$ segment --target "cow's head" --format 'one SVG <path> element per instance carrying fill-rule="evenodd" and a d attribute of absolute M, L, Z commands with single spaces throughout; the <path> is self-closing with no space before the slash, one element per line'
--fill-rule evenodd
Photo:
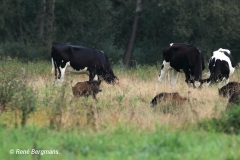
<path fill-rule="evenodd" d="M 107 82 L 105 83 L 113 84 L 117 82 L 115 81 L 119 79 L 114 75 L 114 74 L 111 68 L 108 70 L 103 71 L 102 75 L 104 80 Z"/>

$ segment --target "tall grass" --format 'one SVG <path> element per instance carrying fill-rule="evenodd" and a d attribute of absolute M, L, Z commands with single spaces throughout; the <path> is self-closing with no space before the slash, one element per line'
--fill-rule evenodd
<path fill-rule="evenodd" d="M 73 97 L 71 89 L 77 82 L 88 80 L 88 76 L 67 73 L 64 85 L 53 84 L 55 78 L 51 74 L 51 62 L 22 63 L 17 61 L 0 61 L 4 69 L 2 70 L 6 76 L 12 76 L 12 73 L 17 73 L 16 82 L 25 82 L 24 85 L 17 85 L 21 89 L 14 93 L 13 98 L 6 102 L 6 111 L 0 115 L 0 142 L 3 150 L 0 154 L 0 159 L 26 159 L 37 158 L 30 155 L 21 156 L 19 155 L 9 155 L 9 148 L 15 149 L 19 148 L 24 149 L 32 148 L 45 149 L 59 149 L 61 155 L 45 155 L 40 157 L 43 159 L 146 159 L 238 159 L 240 154 L 234 154 L 239 148 L 239 137 L 226 135 L 224 131 L 215 132 L 216 130 L 211 131 L 206 125 L 211 127 L 212 123 L 207 120 L 214 118 L 219 119 L 224 111 L 228 100 L 218 96 L 218 87 L 203 87 L 201 90 L 197 89 L 189 88 L 184 81 L 184 75 L 180 73 L 175 90 L 172 90 L 167 79 L 161 84 L 156 94 L 157 77 L 159 73 L 160 67 L 152 66 L 137 66 L 134 69 L 126 70 L 120 66 L 114 66 L 113 70 L 119 81 L 114 85 L 110 85 L 105 83 L 101 83 L 102 92 L 97 95 L 98 102 L 90 98 L 82 97 L 78 99 Z M 181 96 L 188 97 L 189 101 L 184 104 L 181 109 L 176 112 L 162 112 L 160 108 L 150 109 L 150 102 L 157 93 L 164 92 L 172 92 L 177 91 Z M 26 123 L 24 128 L 14 129 L 14 126 L 19 125 L 23 117 L 24 107 L 18 107 L 22 105 L 28 105 L 30 101 L 35 103 L 34 108 L 26 116 Z M 238 81 L 239 72 L 237 69 L 229 81 Z M 20 93 L 34 96 L 28 96 L 28 101 L 23 98 L 16 98 Z M 22 74 L 22 67 L 25 67 L 25 75 Z M 166 107 L 177 107 L 167 103 Z M 16 103 L 18 99 L 23 103 Z M 25 87 L 31 88 L 31 90 L 23 88 Z M 224 154 L 221 150 L 227 151 Z"/>

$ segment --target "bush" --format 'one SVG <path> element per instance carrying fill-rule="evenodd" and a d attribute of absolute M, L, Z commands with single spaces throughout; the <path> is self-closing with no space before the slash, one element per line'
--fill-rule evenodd
<path fill-rule="evenodd" d="M 15 73 L 13 68 L 9 68 L 9 66 L 4 65 L 4 63 L 3 62 L 0 68 L 0 108 L 3 112 L 5 109 L 7 104 L 12 101 L 13 97 L 16 92 L 17 86 L 18 83 L 17 83 L 19 75 L 16 71 Z"/>
<path fill-rule="evenodd" d="M 203 120 L 197 123 L 199 129 L 200 128 L 208 131 L 219 132 L 229 133 L 238 134 L 240 133 L 240 106 L 238 105 L 234 105 L 236 106 L 231 106 L 233 107 L 229 110 L 225 110 L 227 111 L 223 112 L 221 117 L 219 118 L 212 118 L 207 120 Z"/>
<path fill-rule="evenodd" d="M 21 71 L 21 67 L 20 63 L 15 63 L 15 61 L 12 61 L 12 66 L 9 66 L 7 62 L 6 64 L 3 60 L 1 63 L 0 70 L 0 105 L 2 112 L 5 112 L 5 108 L 8 109 L 12 109 L 15 113 L 17 115 L 17 111 L 21 111 L 22 115 L 21 117 L 22 121 L 21 120 L 21 125 L 24 126 L 26 125 L 27 117 L 28 115 L 36 110 L 36 105 L 37 95 L 28 83 L 27 79 L 27 75 L 23 75 L 23 72 Z M 17 116 L 16 115 L 15 118 L 15 126 L 17 126 L 17 122 L 16 120 Z"/>

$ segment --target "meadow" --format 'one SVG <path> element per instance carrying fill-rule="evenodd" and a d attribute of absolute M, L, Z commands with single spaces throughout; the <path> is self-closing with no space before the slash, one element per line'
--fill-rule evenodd
<path fill-rule="evenodd" d="M 237 128 L 232 124 L 226 128 L 227 124 L 231 122 L 229 116 L 226 123 L 216 119 L 223 119 L 227 102 L 226 98 L 218 97 L 218 86 L 207 87 L 204 85 L 202 89 L 197 89 L 189 88 L 184 81 L 184 75 L 180 73 L 175 90 L 182 96 L 186 97 L 190 100 L 180 108 L 169 104 L 164 104 L 165 107 L 172 108 L 169 112 L 163 112 L 160 108 L 163 106 L 159 105 L 154 109 L 150 108 L 150 102 L 156 93 L 165 92 L 173 92 L 167 78 L 159 87 L 158 92 L 156 92 L 157 77 L 161 68 L 160 65 L 154 66 L 140 66 L 127 70 L 120 65 L 114 65 L 113 70 L 115 74 L 119 79 L 115 85 L 110 85 L 103 82 L 101 84 L 102 92 L 98 93 L 96 101 L 91 98 L 82 97 L 78 99 L 73 97 L 71 89 L 77 82 L 89 80 L 87 75 L 72 74 L 68 73 L 65 78 L 64 85 L 54 84 L 54 78 L 51 74 L 51 63 L 42 61 L 33 63 L 22 63 L 18 61 L 0 61 L 0 67 L 1 89 L 0 93 L 1 107 L 5 105 L 4 110 L 0 115 L 0 159 L 121 159 L 239 159 L 240 139 Z M 59 154 L 29 154 L 21 155 L 16 153 L 17 149 L 22 150 L 34 149 L 39 150 L 58 150 Z M 234 74 L 229 81 L 239 81 L 239 71 L 237 68 Z M 8 153 L 11 149 L 15 150 L 13 154 Z M 23 75 L 22 67 L 26 68 Z M 234 119 L 234 124 L 240 123 Z"/>

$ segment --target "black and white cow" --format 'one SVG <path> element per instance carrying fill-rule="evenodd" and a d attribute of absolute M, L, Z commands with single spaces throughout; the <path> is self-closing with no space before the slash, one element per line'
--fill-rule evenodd
<path fill-rule="evenodd" d="M 110 63 L 108 58 L 104 53 L 104 52 L 99 50 L 87 47 L 60 43 L 54 43 L 52 46 L 51 56 L 52 58 L 52 62 L 55 73 L 55 80 L 58 81 L 63 82 L 64 80 L 64 76 L 67 66 L 71 67 L 75 70 L 79 71 L 80 70 L 84 70 L 89 72 L 89 81 L 93 81 L 95 76 L 99 79 L 99 75 L 108 83 L 114 83 L 117 78 L 114 74 L 110 66 Z"/>
<path fill-rule="evenodd" d="M 202 77 L 202 71 L 204 70 L 205 66 L 203 57 L 201 53 L 196 47 L 189 45 L 185 44 L 171 43 L 171 44 L 165 47 L 163 51 L 163 61 L 162 65 L 161 72 L 158 79 L 158 83 L 159 85 L 162 81 L 167 71 L 171 68 L 173 68 L 173 73 L 171 77 L 171 86 L 174 88 L 177 78 L 178 74 L 181 70 L 185 73 L 185 77 L 186 77 L 185 81 L 189 86 L 191 82 L 192 84 L 193 82 L 193 87 L 196 88 L 195 84 L 198 80 L 197 84 L 199 88 L 201 86 L 203 82 Z"/>
<path fill-rule="evenodd" d="M 229 82 L 229 77 L 234 73 L 235 67 L 235 63 L 232 56 L 230 51 L 227 49 L 223 49 L 221 48 L 216 51 L 214 51 L 212 56 L 209 60 L 209 64 L 208 65 L 210 77 L 208 78 L 207 82 L 209 82 L 208 86 L 209 85 L 212 83 L 217 83 L 221 82 L 223 87 L 225 85 Z"/>

